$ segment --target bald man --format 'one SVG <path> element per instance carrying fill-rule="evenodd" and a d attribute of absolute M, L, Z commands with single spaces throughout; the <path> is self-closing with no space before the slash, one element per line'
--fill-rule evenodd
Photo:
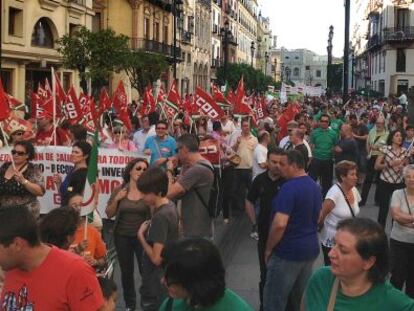
<path fill-rule="evenodd" d="M 353 136 L 352 129 L 351 125 L 347 124 L 343 124 L 340 131 L 341 137 L 340 141 L 338 143 L 334 148 L 335 156 L 335 162 L 337 163 L 343 160 L 353 161 L 353 162 L 357 163 L 358 152 L 358 148 L 357 143 Z"/>

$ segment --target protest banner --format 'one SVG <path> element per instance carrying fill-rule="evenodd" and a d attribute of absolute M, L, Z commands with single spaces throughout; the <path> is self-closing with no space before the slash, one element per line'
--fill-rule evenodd
<path fill-rule="evenodd" d="M 59 192 L 53 180 L 53 175 L 58 172 L 64 180 L 67 173 L 72 169 L 73 165 L 71 161 L 71 147 L 59 146 L 36 146 L 36 158 L 31 162 L 38 167 L 44 176 L 45 186 L 46 191 L 44 196 L 38 198 L 41 206 L 40 214 L 46 214 L 55 208 L 60 207 L 60 197 Z M 136 152 L 122 151 L 117 149 L 99 148 L 98 153 L 98 173 L 99 195 L 99 200 L 97 208 L 98 212 L 102 218 L 107 218 L 105 211 L 106 205 L 114 188 L 122 183 L 122 176 L 127 163 L 133 159 L 139 157 L 148 159 L 148 156 Z M 10 160 L 10 148 L 0 148 L 0 165 Z"/>

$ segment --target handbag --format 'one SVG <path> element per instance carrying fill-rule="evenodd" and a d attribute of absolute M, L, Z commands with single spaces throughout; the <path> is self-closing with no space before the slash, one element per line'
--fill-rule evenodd
<path fill-rule="evenodd" d="M 353 218 L 355 218 L 355 214 L 348 199 L 343 190 L 338 183 L 337 185 L 336 183 L 337 186 L 341 191 L 348 206 L 350 210 L 352 217 Z"/>
<path fill-rule="evenodd" d="M 333 284 L 331 291 L 327 308 L 327 311 L 334 311 L 334 307 L 336 302 L 336 298 L 339 286 L 339 281 L 336 277 Z"/>
<path fill-rule="evenodd" d="M 227 158 L 230 163 L 234 166 L 238 166 L 239 165 L 241 161 L 241 157 L 236 153 L 232 155 Z"/>

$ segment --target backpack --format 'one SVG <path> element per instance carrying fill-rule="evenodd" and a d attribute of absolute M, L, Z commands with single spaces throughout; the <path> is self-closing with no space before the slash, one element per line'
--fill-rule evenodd
<path fill-rule="evenodd" d="M 219 195 L 219 188 L 220 190 L 219 183 L 219 173 L 215 172 L 214 168 L 209 165 L 202 163 L 197 163 L 209 169 L 213 174 L 214 178 L 213 183 L 211 187 L 209 196 L 209 200 L 207 203 L 204 199 L 196 187 L 194 190 L 197 196 L 203 205 L 207 210 L 210 217 L 211 218 L 217 218 L 220 214 L 221 210 L 220 212 Z"/>

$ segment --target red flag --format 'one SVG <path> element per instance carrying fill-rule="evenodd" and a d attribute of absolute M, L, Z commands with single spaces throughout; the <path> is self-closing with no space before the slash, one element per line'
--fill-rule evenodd
<path fill-rule="evenodd" d="M 287 123 L 294 119 L 297 114 L 300 110 L 298 106 L 296 104 L 290 103 L 289 102 L 288 106 L 282 114 L 278 119 L 278 122 L 280 129 L 278 136 L 279 140 L 286 136 L 287 134 Z"/>
<path fill-rule="evenodd" d="M 265 119 L 268 115 L 268 113 L 264 99 L 264 97 L 259 98 L 261 99 L 256 100 L 256 119 L 259 120 Z"/>
<path fill-rule="evenodd" d="M 82 109 L 75 91 L 74 87 L 72 86 L 69 90 L 66 97 L 66 102 L 64 106 L 64 112 L 66 117 L 69 121 L 72 125 L 73 124 L 77 122 L 82 119 Z"/>
<path fill-rule="evenodd" d="M 213 98 L 216 102 L 220 103 L 229 104 L 228 100 L 227 100 L 223 94 L 219 89 L 213 82 L 211 85 L 211 87 Z"/>
<path fill-rule="evenodd" d="M 147 86 L 144 92 L 143 99 L 143 103 L 140 109 L 140 115 L 142 116 L 147 115 L 152 112 L 154 112 L 156 107 L 155 100 L 152 94 L 152 90 L 151 86 Z"/>
<path fill-rule="evenodd" d="M 166 99 L 166 95 L 164 90 L 161 86 L 158 92 L 157 100 L 157 104 L 159 102 L 164 102 Z"/>
<path fill-rule="evenodd" d="M 199 87 L 196 87 L 195 107 L 196 106 L 202 112 L 213 119 L 215 119 L 219 118 L 225 114 L 223 110 L 221 109 L 210 95 L 204 91 Z"/>
<path fill-rule="evenodd" d="M 230 89 L 227 95 L 227 100 L 230 104 L 234 106 L 236 97 L 232 89 Z"/>
<path fill-rule="evenodd" d="M 118 115 L 119 121 L 120 119 L 128 130 L 132 130 L 132 126 L 128 112 L 128 108 L 127 97 L 124 85 L 123 84 L 122 80 L 121 80 L 118 85 L 117 89 L 113 95 L 113 103 Z"/>
<path fill-rule="evenodd" d="M 5 91 L 4 91 L 1 79 L 0 80 L 0 121 L 2 121 L 9 117 L 10 109 Z"/>
<path fill-rule="evenodd" d="M 96 112 L 96 117 L 99 118 L 103 113 L 103 112 L 112 107 L 112 102 L 105 88 L 102 88 L 101 91 L 100 95 L 98 108 Z"/>
<path fill-rule="evenodd" d="M 251 109 L 245 102 L 245 96 L 244 81 L 243 76 L 239 82 L 238 87 L 236 91 L 236 96 L 235 100 L 233 113 L 236 114 L 247 114 L 247 115 L 251 113 Z"/>
<path fill-rule="evenodd" d="M 169 93 L 167 98 L 167 102 L 170 104 L 174 105 L 177 109 L 182 107 L 182 102 L 179 94 L 176 88 L 176 83 L 174 80 L 173 83 L 171 85 Z"/>
<path fill-rule="evenodd" d="M 59 105 L 66 100 L 66 95 L 63 89 L 60 81 L 58 77 L 57 73 L 55 73 L 55 82 L 56 100 L 57 104 L 59 104 Z"/>

